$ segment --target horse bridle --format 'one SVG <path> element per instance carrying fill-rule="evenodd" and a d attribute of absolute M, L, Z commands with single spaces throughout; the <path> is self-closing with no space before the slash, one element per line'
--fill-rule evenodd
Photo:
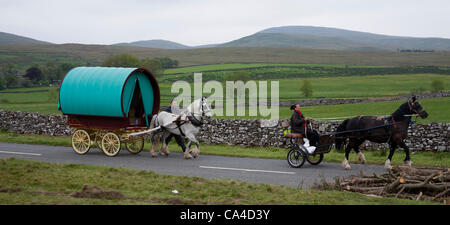
<path fill-rule="evenodd" d="M 413 109 L 413 105 L 417 102 L 415 100 L 413 104 L 412 105 L 410 101 L 408 101 L 408 104 L 410 111 L 411 112 L 416 114 L 416 117 L 420 115 L 420 113 L 424 111 L 423 107 L 420 111 L 417 111 L 414 107 Z M 412 114 L 411 116 L 413 116 Z"/>
<path fill-rule="evenodd" d="M 204 105 L 203 107 L 204 101 L 204 97 L 202 97 L 200 102 L 201 108 L 201 114 L 195 113 L 196 112 L 191 112 L 192 116 L 191 118 L 196 122 L 193 122 L 199 126 L 203 125 L 204 124 L 203 119 L 204 114 L 205 116 Z M 195 117 L 196 115 L 200 115 L 200 120 Z"/>

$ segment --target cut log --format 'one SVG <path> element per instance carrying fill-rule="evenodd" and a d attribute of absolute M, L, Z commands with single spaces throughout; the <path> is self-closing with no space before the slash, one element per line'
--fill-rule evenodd
<path fill-rule="evenodd" d="M 450 185 L 448 184 L 438 185 L 440 184 L 433 184 L 423 183 L 421 184 L 403 184 L 399 185 L 401 189 L 402 188 L 405 187 L 405 190 L 415 190 L 419 189 L 424 190 L 437 191 L 441 192 L 449 188 L 450 188 Z"/>
<path fill-rule="evenodd" d="M 409 167 L 395 166 L 388 173 L 368 175 L 360 174 L 340 179 L 335 185 L 338 190 L 356 192 L 368 195 L 387 196 L 416 200 L 447 201 L 450 199 L 450 168 L 425 168 Z"/>

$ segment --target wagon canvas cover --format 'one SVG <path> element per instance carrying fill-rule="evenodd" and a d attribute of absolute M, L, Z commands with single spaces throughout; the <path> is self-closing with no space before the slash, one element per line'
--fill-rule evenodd
<path fill-rule="evenodd" d="M 131 103 L 135 89 L 138 84 L 140 90 L 143 102 L 147 126 L 149 125 L 148 116 L 157 113 L 159 109 L 159 88 L 156 80 L 150 72 L 144 69 L 134 68 L 87 67 L 77 67 L 68 72 L 61 85 L 58 107 L 64 115 L 81 115 L 92 116 L 115 117 L 127 118 L 129 115 Z"/>

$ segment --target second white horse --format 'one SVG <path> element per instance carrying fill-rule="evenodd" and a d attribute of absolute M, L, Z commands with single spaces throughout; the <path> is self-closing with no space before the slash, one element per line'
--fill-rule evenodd
<path fill-rule="evenodd" d="M 158 157 L 154 150 L 155 146 L 159 146 L 159 141 L 163 142 L 160 150 L 160 154 L 169 155 L 170 153 L 165 141 L 170 134 L 180 135 L 188 140 L 187 148 L 184 154 L 184 158 L 189 159 L 198 157 L 200 153 L 199 144 L 196 138 L 196 135 L 199 131 L 200 126 L 203 124 L 203 116 L 212 117 L 211 108 L 207 101 L 206 97 L 202 97 L 201 99 L 197 99 L 178 115 L 163 111 L 153 117 L 150 125 L 150 129 L 160 126 L 163 128 L 158 132 L 153 133 L 149 136 L 152 142 L 152 146 L 150 150 L 151 157 Z M 196 148 L 192 150 L 192 156 L 190 148 L 193 142 L 196 146 Z"/>

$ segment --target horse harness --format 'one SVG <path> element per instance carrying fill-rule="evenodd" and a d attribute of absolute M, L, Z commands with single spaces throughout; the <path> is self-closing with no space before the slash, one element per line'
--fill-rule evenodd
<path fill-rule="evenodd" d="M 177 126 L 177 127 L 179 131 L 182 136 L 185 136 L 184 132 L 182 131 L 181 126 L 189 122 L 193 125 L 193 126 L 198 127 L 202 126 L 204 124 L 203 120 L 199 120 L 195 117 L 195 113 L 190 113 L 193 115 L 185 116 L 189 119 L 187 120 L 180 120 L 181 116 L 178 117 L 177 120 L 174 121 Z M 201 110 L 203 114 L 202 115 L 204 114 L 203 103 L 203 99 L 202 97 L 201 104 Z"/>

